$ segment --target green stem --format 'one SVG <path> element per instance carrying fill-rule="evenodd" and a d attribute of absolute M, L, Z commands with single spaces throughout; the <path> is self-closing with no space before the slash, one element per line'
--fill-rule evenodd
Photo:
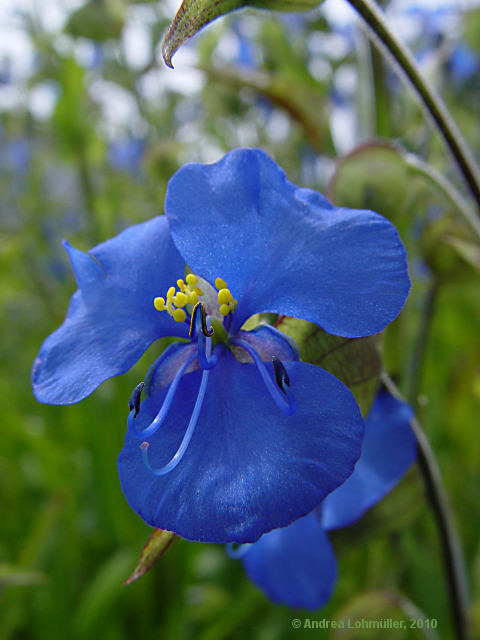
<path fill-rule="evenodd" d="M 440 190 L 456 211 L 466 222 L 480 241 L 480 219 L 476 214 L 469 204 L 447 178 L 431 165 L 425 162 L 416 156 L 408 153 L 404 157 L 406 163 L 418 173 L 431 182 L 434 186 Z"/>
<path fill-rule="evenodd" d="M 437 126 L 467 183 L 472 195 L 480 208 L 480 174 L 473 157 L 461 133 L 442 100 L 428 80 L 423 77 L 410 51 L 403 43 L 390 29 L 380 9 L 373 0 L 348 0 L 365 22 L 373 36 L 374 43 L 383 46 L 391 55 L 408 79 L 423 104 Z"/>
<path fill-rule="evenodd" d="M 438 282 L 434 279 L 426 293 L 416 342 L 414 348 L 410 367 L 408 400 L 417 414 L 418 410 L 418 398 L 421 387 L 421 379 L 422 375 L 425 351 L 430 327 L 434 312 L 438 289 Z"/>
<path fill-rule="evenodd" d="M 436 459 L 427 437 L 416 417 L 413 417 L 410 423 L 417 440 L 418 460 L 418 465 L 425 487 L 426 493 L 436 520 L 440 537 L 453 618 L 455 623 L 456 635 L 457 640 L 468 640 L 468 592 L 465 569 L 460 541 L 447 495 Z M 395 384 L 387 374 L 383 372 L 382 381 L 393 396 L 403 400 L 399 391 Z"/>

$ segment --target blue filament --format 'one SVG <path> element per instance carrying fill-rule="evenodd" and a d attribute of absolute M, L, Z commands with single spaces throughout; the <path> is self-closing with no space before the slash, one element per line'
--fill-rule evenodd
<path fill-rule="evenodd" d="M 272 398 L 282 412 L 288 415 L 293 415 L 296 410 L 296 404 L 293 395 L 288 386 L 279 387 L 272 379 L 265 365 L 257 351 L 247 342 L 243 339 L 233 338 L 231 343 L 244 349 L 252 357 L 257 368 Z"/>
<path fill-rule="evenodd" d="M 210 372 L 209 370 L 203 370 L 202 377 L 193 411 L 188 425 L 181 443 L 175 454 L 168 463 L 161 467 L 156 469 L 152 467 L 148 458 L 148 454 L 149 442 L 144 442 L 140 445 L 142 452 L 143 461 L 148 470 L 155 476 L 162 476 L 167 474 L 173 470 L 181 461 L 188 447 L 195 430 L 203 403 L 206 391 L 208 379 Z M 210 342 L 207 342 L 207 358 L 210 356 L 211 346 Z"/>
<path fill-rule="evenodd" d="M 175 394 L 181 379 L 188 366 L 195 360 L 196 354 L 195 352 L 189 356 L 178 370 L 169 386 L 166 396 L 159 411 L 149 426 L 142 430 L 136 430 L 130 420 L 128 422 L 128 427 L 130 434 L 139 439 L 145 440 L 144 439 L 154 434 L 164 421 L 169 411 Z"/>
<path fill-rule="evenodd" d="M 206 337 L 203 331 L 204 326 L 206 326 L 206 322 L 204 314 L 204 307 L 202 304 L 202 314 L 197 313 L 195 319 L 195 324 L 198 346 L 198 359 L 200 366 L 203 370 L 209 370 L 215 367 L 218 361 L 218 354 L 214 353 L 212 357 L 210 357 L 212 342 L 211 336 Z"/>

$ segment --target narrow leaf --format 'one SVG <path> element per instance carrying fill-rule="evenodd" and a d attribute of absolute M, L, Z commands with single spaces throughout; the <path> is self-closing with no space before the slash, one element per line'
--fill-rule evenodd
<path fill-rule="evenodd" d="M 135 581 L 151 569 L 160 559 L 166 552 L 171 545 L 178 537 L 172 532 L 159 529 L 155 529 L 142 550 L 138 563 L 134 571 L 125 582 L 124 585 L 128 585 Z"/>

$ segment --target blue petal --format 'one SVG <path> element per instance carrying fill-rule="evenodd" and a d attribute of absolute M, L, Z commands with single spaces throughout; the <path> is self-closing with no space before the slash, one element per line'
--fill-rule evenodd
<path fill-rule="evenodd" d="M 150 525 L 172 531 L 187 539 L 215 543 L 255 541 L 265 532 L 288 524 L 312 510 L 328 494 L 351 474 L 360 453 L 364 427 L 357 405 L 348 389 L 334 377 L 315 366 L 299 362 L 286 362 L 286 366 L 298 408 L 294 416 L 287 416 L 277 409 L 253 364 L 239 364 L 228 350 L 224 350 L 216 367 L 212 370 L 198 424 L 188 449 L 178 466 L 166 476 L 154 477 L 144 466 L 138 440 L 127 433 L 124 448 L 119 457 L 119 472 L 122 489 L 131 507 Z M 159 468 L 170 460 L 180 444 L 189 421 L 200 383 L 200 371 L 184 375 L 164 425 L 149 439 L 149 456 L 152 467 Z M 136 420 L 136 429 L 146 428 L 157 414 L 165 396 L 165 390 L 143 402 Z M 272 376 L 272 364 L 267 364 Z"/>
<path fill-rule="evenodd" d="M 214 165 L 189 164 L 180 169 L 169 182 L 165 206 L 175 244 L 192 269 L 211 282 L 219 276 L 225 280 L 238 303 L 231 329 L 234 334 L 250 315 L 260 312 L 277 312 L 314 322 L 333 334 L 349 337 L 365 336 L 379 332 L 398 315 L 407 297 L 410 285 L 405 250 L 396 230 L 390 222 L 374 212 L 333 208 L 319 193 L 297 187 L 288 181 L 280 167 L 261 150 L 239 149 L 229 153 Z"/>
<path fill-rule="evenodd" d="M 65 321 L 43 344 L 32 370 L 32 382 L 35 395 L 39 401 L 54 404 L 69 404 L 81 400 L 97 388 L 104 380 L 125 372 L 136 362 L 152 342 L 165 335 L 186 336 L 188 331 L 185 325 L 174 322 L 167 313 L 160 313 L 153 308 L 153 299 L 158 295 L 163 295 L 170 285 L 184 274 L 184 262 L 172 243 L 166 218 L 158 217 L 150 221 L 129 228 L 114 238 L 95 247 L 88 255 L 65 244 L 79 288 L 72 297 Z"/>
<path fill-rule="evenodd" d="M 413 414 L 411 407 L 395 398 L 386 391 L 380 391 L 366 420 L 365 435 L 362 447 L 362 453 L 354 472 L 346 482 L 327 497 L 322 505 L 322 525 L 327 529 L 335 529 L 347 526 L 358 520 L 363 514 L 385 496 L 398 482 L 416 458 L 416 440 L 409 423 Z"/>
<path fill-rule="evenodd" d="M 259 588 L 263 590 L 269 599 L 278 604 L 285 604 L 293 608 L 317 609 L 324 605 L 330 597 L 337 577 L 337 566 L 332 546 L 315 513 L 311 513 L 305 517 L 298 520 L 286 528 L 278 529 L 264 535 L 259 541 L 252 545 L 242 557 L 243 564 L 249 577 Z"/>
<path fill-rule="evenodd" d="M 166 348 L 160 356 L 149 369 L 145 377 L 146 386 L 145 391 L 146 396 L 150 396 L 160 391 L 165 388 L 170 384 L 178 370 L 187 359 L 191 355 L 199 349 L 196 342 L 183 343 L 181 342 L 174 342 Z M 186 370 L 187 373 L 199 368 L 198 360 L 195 360 Z"/>

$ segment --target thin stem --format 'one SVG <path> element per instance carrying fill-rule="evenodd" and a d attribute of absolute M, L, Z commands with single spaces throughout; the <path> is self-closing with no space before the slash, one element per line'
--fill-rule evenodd
<path fill-rule="evenodd" d="M 421 386 L 421 379 L 422 375 L 425 351 L 431 324 L 433 317 L 438 289 L 438 281 L 434 279 L 426 293 L 417 338 L 410 365 L 409 387 L 409 391 L 407 395 L 409 402 L 412 406 L 416 414 L 418 411 L 418 398 Z"/>
<path fill-rule="evenodd" d="M 391 31 L 380 9 L 373 0 L 348 0 L 365 22 L 371 33 L 373 41 L 377 46 L 383 45 L 407 77 L 418 96 L 435 123 L 454 157 L 457 164 L 467 183 L 472 195 L 480 208 L 480 174 L 473 157 L 461 133 L 442 100 L 428 80 L 423 77 L 410 51 L 396 35 Z"/>
<path fill-rule="evenodd" d="M 418 465 L 425 486 L 426 494 L 431 506 L 437 525 L 440 537 L 450 599 L 456 632 L 457 640 L 468 640 L 468 592 L 465 569 L 460 541 L 446 491 L 442 481 L 441 474 L 434 454 L 427 437 L 416 417 L 413 417 L 410 423 L 417 440 L 418 458 Z M 393 396 L 403 400 L 398 389 L 387 373 L 382 373 L 382 381 Z"/>

